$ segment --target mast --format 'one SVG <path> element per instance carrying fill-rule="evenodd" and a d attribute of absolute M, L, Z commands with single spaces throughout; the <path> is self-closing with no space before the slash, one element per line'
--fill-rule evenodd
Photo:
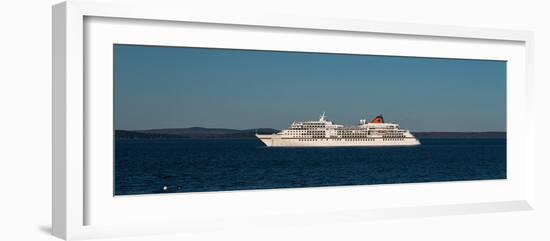
<path fill-rule="evenodd" d="M 325 121 L 326 115 L 325 117 L 325 113 L 324 111 L 320 117 L 320 121 Z"/>

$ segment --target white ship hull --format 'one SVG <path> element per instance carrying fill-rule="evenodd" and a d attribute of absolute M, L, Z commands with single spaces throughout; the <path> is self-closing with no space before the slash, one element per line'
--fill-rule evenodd
<path fill-rule="evenodd" d="M 276 134 L 264 135 L 257 134 L 256 136 L 268 147 L 356 147 L 379 146 L 411 146 L 420 145 L 420 143 L 415 137 L 401 138 L 370 138 L 366 141 L 363 139 L 341 139 L 335 138 L 307 139 L 285 138 Z"/>

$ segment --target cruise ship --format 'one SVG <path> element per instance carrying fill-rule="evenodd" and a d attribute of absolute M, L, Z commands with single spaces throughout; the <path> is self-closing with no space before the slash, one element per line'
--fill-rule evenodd
<path fill-rule="evenodd" d="M 289 128 L 274 134 L 256 134 L 256 137 L 260 139 L 266 146 L 273 147 L 341 147 L 364 146 L 409 146 L 420 145 L 420 142 L 413 136 L 409 130 L 400 129 L 399 125 L 394 123 L 385 123 L 382 115 L 378 115 L 369 122 L 365 119 L 361 120 L 358 125 L 349 127 L 334 123 L 326 119 L 324 112 L 317 121 L 294 122 Z"/>

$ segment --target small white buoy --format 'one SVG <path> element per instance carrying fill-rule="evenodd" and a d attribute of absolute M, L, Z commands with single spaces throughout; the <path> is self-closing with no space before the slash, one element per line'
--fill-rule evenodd
<path fill-rule="evenodd" d="M 165 186 L 164 185 L 163 190 L 167 190 L 168 188 L 169 187 Z"/>

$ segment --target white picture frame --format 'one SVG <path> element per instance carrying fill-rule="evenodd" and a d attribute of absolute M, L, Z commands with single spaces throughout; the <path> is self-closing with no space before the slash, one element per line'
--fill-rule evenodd
<path fill-rule="evenodd" d="M 71 239 L 174 232 L 189 232 L 235 226 L 274 225 L 290 225 L 297 222 L 335 222 L 352 219 L 361 220 L 522 210 L 532 210 L 534 199 L 534 135 L 530 128 L 517 131 L 522 122 L 529 123 L 532 110 L 531 106 L 533 53 L 533 35 L 530 31 L 505 30 L 338 19 L 321 19 L 289 16 L 253 15 L 210 15 L 206 12 L 186 8 L 184 3 L 172 2 L 161 5 L 141 2 L 131 3 L 120 1 L 102 2 L 73 0 L 53 6 L 53 114 L 52 220 L 53 234 L 64 239 Z M 472 56 L 510 61 L 512 67 L 508 76 L 508 110 L 508 145 L 514 146 L 508 153 L 509 178 L 503 181 L 477 181 L 453 183 L 380 185 L 313 189 L 289 189 L 269 191 L 244 191 L 197 194 L 149 195 L 137 198 L 127 197 L 114 198 L 104 187 L 112 180 L 100 181 L 93 176 L 113 171 L 106 166 L 89 161 L 92 155 L 110 155 L 108 150 L 97 149 L 95 143 L 101 140 L 89 136 L 92 130 L 100 130 L 103 126 L 94 124 L 100 122 L 103 114 L 96 114 L 97 99 L 93 95 L 109 93 L 110 89 L 96 81 L 90 82 L 84 78 L 96 78 L 110 71 L 96 64 L 109 58 L 104 47 L 115 42 L 167 45 L 178 44 L 180 34 L 169 37 L 163 24 L 171 31 L 198 31 L 198 36 L 202 30 L 248 31 L 251 37 L 261 38 L 271 34 L 285 34 L 286 30 L 303 36 L 304 43 L 315 36 L 329 35 L 336 40 L 342 35 L 366 35 L 387 36 L 405 41 L 435 41 L 448 51 L 434 51 L 433 48 L 416 48 L 422 56 L 467 58 Z M 428 200 L 442 193 L 442 188 L 465 194 L 465 198 L 457 198 L 450 195 L 448 199 L 436 201 L 384 202 L 384 198 L 415 194 L 422 190 Z M 336 207 L 344 198 L 361 200 L 361 196 L 374 194 L 381 198 L 365 206 L 365 202 L 345 203 L 348 208 L 340 209 Z M 415 51 L 405 54 L 405 46 L 385 49 L 380 45 L 381 55 L 416 55 Z M 331 206 L 322 202 L 315 205 L 307 202 L 313 198 L 324 199 L 329 196 L 341 196 L 332 200 L 337 205 Z M 249 201 L 248 205 L 233 205 L 230 210 L 212 208 L 217 202 L 238 203 Z M 251 203 L 268 203 L 278 199 L 282 205 L 275 207 L 255 206 Z M 166 209 L 151 212 L 136 211 L 150 206 L 161 206 Z M 348 50 L 326 45 L 325 51 L 341 52 L 358 50 Z M 139 30 L 144 29 L 158 33 L 155 38 L 144 36 Z M 113 29 L 130 29 L 134 30 L 120 35 L 114 34 Z M 274 49 L 278 46 L 250 46 L 250 48 Z M 280 47 L 302 50 L 308 46 L 284 46 Z M 289 199 L 304 200 L 304 202 L 285 203 Z M 194 25 L 193 30 L 180 27 L 185 24 Z M 236 47 L 239 41 L 228 36 L 226 40 L 232 40 Z M 182 212 L 193 219 L 180 219 Z M 91 47 L 96 59 L 89 59 L 90 51 Z M 479 49 L 479 55 L 474 55 L 470 49 Z M 91 76 L 87 68 L 98 70 Z M 127 213 L 138 213 L 132 217 L 127 217 Z M 90 175 L 90 169 L 98 170 Z M 98 217 L 96 222 L 89 217 Z M 206 208 L 213 210 L 205 214 Z M 471 196 L 474 191 L 480 195 Z M 208 43 L 215 46 L 221 43 Z M 493 193 L 487 190 L 498 190 Z"/>

